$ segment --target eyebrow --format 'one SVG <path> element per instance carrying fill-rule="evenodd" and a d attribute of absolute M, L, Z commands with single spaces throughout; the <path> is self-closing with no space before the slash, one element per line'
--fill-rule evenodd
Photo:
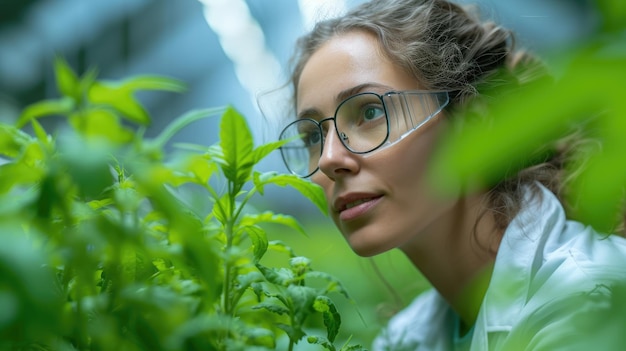
<path fill-rule="evenodd" d="M 394 90 L 387 85 L 371 82 L 360 84 L 355 86 L 341 91 L 336 95 L 335 100 L 337 104 L 352 96 L 370 89 L 373 88 L 378 91 L 378 93 L 388 92 Z M 307 118 L 307 117 L 311 118 L 315 116 L 321 116 L 322 114 L 318 109 L 314 108 L 310 108 L 305 110 L 298 114 L 297 119 Z"/>
<path fill-rule="evenodd" d="M 339 103 L 344 100 L 354 95 L 360 93 L 365 91 L 363 90 L 369 90 L 370 88 L 374 88 L 380 92 L 380 93 L 389 91 L 394 89 L 390 87 L 379 83 L 368 82 L 368 83 L 359 84 L 359 85 L 349 88 L 338 93 L 335 98 L 336 103 Z"/>

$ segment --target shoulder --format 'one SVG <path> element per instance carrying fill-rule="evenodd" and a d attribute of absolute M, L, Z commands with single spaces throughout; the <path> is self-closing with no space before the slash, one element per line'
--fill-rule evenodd
<path fill-rule="evenodd" d="M 433 288 L 420 295 L 410 304 L 404 309 L 396 314 L 389 322 L 387 326 L 375 340 L 373 346 L 373 350 L 446 350 L 439 345 L 446 340 L 452 331 L 452 312 L 449 306 L 443 299 Z"/>
<path fill-rule="evenodd" d="M 598 233 L 590 227 L 566 218 L 564 210 L 556 198 L 546 190 L 541 197 L 529 202 L 507 230 L 497 256 L 491 283 L 483 306 L 485 318 L 485 331 L 494 335 L 496 331 L 506 331 L 506 343 L 506 350 L 582 350 L 593 341 L 602 345 L 603 339 L 608 343 L 625 342 L 626 318 L 626 239 L 620 236 Z M 606 322 L 620 326 L 620 333 Z M 500 345 L 500 341 L 490 339 L 490 341 Z"/>
<path fill-rule="evenodd" d="M 522 304 L 507 340 L 506 350 L 562 350 L 615 349 L 626 344 L 626 262 L 626 239 L 620 236 L 599 233 L 589 226 L 566 219 L 562 209 L 555 198 L 544 195 L 541 214 L 533 223 L 544 222 L 533 227 L 537 234 L 524 252 L 508 252 L 518 257 L 511 262 L 524 264 L 516 266 L 527 277 L 520 286 Z"/>
<path fill-rule="evenodd" d="M 560 296 L 556 296 L 526 314 L 512 329 L 503 348 L 507 350 L 576 350 L 621 350 L 626 343 L 626 285 L 622 282 L 611 285 L 598 285 L 590 291 L 567 293 Z"/>

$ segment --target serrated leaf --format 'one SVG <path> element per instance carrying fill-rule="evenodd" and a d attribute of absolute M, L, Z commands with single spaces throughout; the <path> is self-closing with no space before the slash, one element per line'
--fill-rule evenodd
<path fill-rule="evenodd" d="M 323 313 L 323 320 L 327 330 L 327 337 L 329 341 L 333 342 L 338 334 L 341 323 L 341 317 L 331 299 L 326 296 L 317 296 L 313 304 L 313 308 L 317 311 Z"/>
<path fill-rule="evenodd" d="M 245 327 L 247 328 L 242 328 L 241 332 L 247 340 L 246 345 L 246 350 L 254 348 L 248 346 L 251 344 L 256 346 L 260 346 L 271 349 L 275 349 L 276 345 L 276 337 L 274 333 L 270 330 L 264 328 L 256 327 L 249 325 Z"/>
<path fill-rule="evenodd" d="M 283 242 L 279 240 L 272 240 L 274 241 L 269 241 L 268 246 L 269 244 L 268 248 L 276 252 L 285 253 L 291 257 L 296 257 L 295 253 L 292 248 L 287 245 Z"/>
<path fill-rule="evenodd" d="M 253 247 L 254 259 L 255 264 L 263 257 L 267 250 L 268 246 L 268 242 L 266 234 L 264 230 L 256 226 L 249 225 L 242 228 L 248 236 L 252 242 Z"/>
<path fill-rule="evenodd" d="M 260 214 L 247 214 L 242 217 L 241 222 L 241 226 L 250 226 L 255 225 L 259 223 L 271 223 L 284 225 L 293 229 L 297 231 L 306 236 L 308 235 L 300 224 L 294 217 L 287 215 L 278 214 L 274 214 L 273 212 L 268 211 Z"/>
<path fill-rule="evenodd" d="M 336 278 L 328 273 L 324 272 L 316 271 L 309 271 L 304 274 L 304 279 L 314 278 L 324 280 L 329 282 L 329 283 L 325 290 L 325 293 L 335 292 L 339 293 L 345 297 L 346 299 L 351 300 L 350 296 L 349 296 L 347 291 L 340 281 Z"/>
<path fill-rule="evenodd" d="M 253 159 L 254 165 L 258 163 L 273 151 L 279 148 L 290 140 L 278 140 L 280 141 L 271 142 L 260 146 L 253 150 Z"/>
<path fill-rule="evenodd" d="M 322 188 L 318 185 L 292 174 L 281 174 L 274 172 L 269 172 L 263 173 L 255 172 L 253 179 L 255 188 L 262 194 L 264 186 L 268 184 L 272 184 L 283 187 L 287 186 L 291 186 L 308 199 L 324 214 L 328 216 L 328 211 L 326 199 Z"/>
<path fill-rule="evenodd" d="M 81 97 L 81 92 L 78 77 L 63 58 L 57 56 L 54 61 L 54 70 L 56 78 L 57 87 L 62 95 L 72 98 L 75 101 L 79 101 Z"/>
<path fill-rule="evenodd" d="M 362 346 L 363 345 L 357 344 L 355 345 L 345 345 L 339 350 L 342 351 L 367 351 L 367 349 Z"/>
<path fill-rule="evenodd" d="M 245 274 L 240 274 L 236 277 L 239 287 L 239 289 L 246 289 L 256 283 L 258 283 L 264 281 L 264 277 L 263 276 L 260 272 L 256 271 L 252 271 Z M 255 289 L 254 286 L 253 289 Z M 259 296 L 258 293 L 257 296 Z"/>
<path fill-rule="evenodd" d="M 313 310 L 313 303 L 317 295 L 317 290 L 309 286 L 297 285 L 292 284 L 287 287 L 287 295 L 294 306 L 292 308 L 294 317 L 293 321 L 295 325 L 302 325 L 306 319 Z"/>
<path fill-rule="evenodd" d="M 263 275 L 270 283 L 282 286 L 286 286 L 293 282 L 295 278 L 292 271 L 288 269 L 284 268 L 274 268 L 266 267 L 262 265 L 257 263 L 256 266 Z"/>
<path fill-rule="evenodd" d="M 75 104 L 72 98 L 66 97 L 58 99 L 52 99 L 39 101 L 28 106 L 23 110 L 16 123 L 16 127 L 20 128 L 33 119 L 55 115 L 68 115 L 73 111 Z"/>
<path fill-rule="evenodd" d="M 285 307 L 284 306 L 275 304 L 275 303 L 270 301 L 266 301 L 258 304 L 252 307 L 254 309 L 264 309 L 273 313 L 280 315 L 287 315 L 289 314 L 289 310 Z"/>
<path fill-rule="evenodd" d="M 320 345 L 323 347 L 327 350 L 331 351 L 335 351 L 336 349 L 332 343 L 326 338 L 318 336 L 308 336 L 306 341 L 310 344 L 313 344 Z"/>
<path fill-rule="evenodd" d="M 290 258 L 289 263 L 290 266 L 292 270 L 297 277 L 302 277 L 303 279 L 303 275 L 307 272 L 311 270 L 311 261 L 309 258 L 301 256 L 298 256 Z"/>
<path fill-rule="evenodd" d="M 279 322 L 276 326 L 286 332 L 290 339 L 291 340 L 296 343 L 303 338 L 306 334 L 300 326 L 292 326 L 280 323 Z"/>
<path fill-rule="evenodd" d="M 226 178 L 235 183 L 235 188 L 240 188 L 248 178 L 252 171 L 254 164 L 254 160 L 252 156 L 253 144 L 253 139 L 250 130 L 244 117 L 232 108 L 228 108 L 222 117 L 220 128 L 220 144 L 224 159 L 224 163 L 222 169 Z"/>

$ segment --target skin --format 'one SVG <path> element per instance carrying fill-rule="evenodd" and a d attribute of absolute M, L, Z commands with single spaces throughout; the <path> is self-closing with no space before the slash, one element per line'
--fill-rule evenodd
<path fill-rule="evenodd" d="M 320 169 L 311 179 L 323 188 L 329 204 L 332 219 L 354 251 L 361 256 L 371 256 L 396 248 L 401 249 L 413 263 L 459 314 L 466 325 L 473 325 L 488 282 L 498 243 L 491 239 L 499 236 L 494 231 L 493 219 L 487 214 L 481 217 L 481 204 L 484 200 L 485 193 L 445 198 L 432 192 L 426 177 L 426 170 L 438 138 L 448 125 L 442 112 L 438 117 L 411 134 L 399 143 L 371 154 L 359 155 L 349 152 L 341 143 L 333 128 L 327 135 L 319 165 Z M 304 67 L 297 89 L 297 109 L 299 117 L 309 117 L 319 120 L 333 115 L 338 104 L 347 97 L 357 93 L 369 91 L 381 94 L 390 91 L 424 89 L 421 83 L 385 56 L 376 37 L 364 31 L 353 31 L 337 35 L 321 46 L 311 57 Z M 357 200 L 366 201 L 346 211 L 345 204 Z M 324 126 L 332 129 L 331 121 Z"/>

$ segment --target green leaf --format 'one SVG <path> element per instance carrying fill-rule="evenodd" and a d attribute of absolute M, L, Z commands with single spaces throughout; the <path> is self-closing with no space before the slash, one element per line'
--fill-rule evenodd
<path fill-rule="evenodd" d="M 275 284 L 281 286 L 287 286 L 292 283 L 296 279 L 292 271 L 288 269 L 284 268 L 277 268 L 279 269 L 267 267 L 257 263 L 256 266 L 263 275 L 270 283 Z"/>
<path fill-rule="evenodd" d="M 24 147 L 33 141 L 32 137 L 26 133 L 13 126 L 2 124 L 0 124 L 0 154 L 13 158 L 18 156 L 22 151 Z"/>
<path fill-rule="evenodd" d="M 626 18 L 626 3 L 622 1 L 608 0 L 600 0 L 596 2 L 602 14 L 603 21 L 602 22 L 602 27 L 603 31 L 608 32 L 616 32 L 623 31 L 626 26 L 626 24 L 623 19 Z"/>
<path fill-rule="evenodd" d="M 329 283 L 325 290 L 325 293 L 336 292 L 341 294 L 347 299 L 352 301 L 351 297 L 349 296 L 347 291 L 340 281 L 336 278 L 329 274 L 325 272 L 315 271 L 309 271 L 305 273 L 304 278 L 307 279 L 312 278 L 321 279 L 329 282 Z"/>
<path fill-rule="evenodd" d="M 253 325 L 248 325 L 240 331 L 247 340 L 246 345 L 248 349 L 253 349 L 249 345 L 261 346 L 270 349 L 276 349 L 276 335 L 271 331 L 267 329 L 258 327 L 254 327 Z"/>
<path fill-rule="evenodd" d="M 292 248 L 287 245 L 283 242 L 279 240 L 268 241 L 268 249 L 272 250 L 273 251 L 287 254 L 290 257 L 296 257 L 295 253 Z"/>
<path fill-rule="evenodd" d="M 8 163 L 6 164 L 0 165 L 0 194 L 7 192 L 16 185 L 25 184 L 33 184 L 39 182 L 44 177 L 45 173 L 41 169 L 28 166 L 23 163 Z"/>
<path fill-rule="evenodd" d="M 91 198 L 96 197 L 113 184 L 113 176 L 109 170 L 109 156 L 113 149 L 110 144 L 104 143 L 100 141 L 85 139 L 77 135 L 66 133 L 58 147 L 62 153 L 60 158 L 68 173 L 79 188 L 84 196 Z"/>
<path fill-rule="evenodd" d="M 363 346 L 359 344 L 353 345 L 348 345 L 347 343 L 339 350 L 342 351 L 367 351 L 367 349 L 363 347 Z"/>
<path fill-rule="evenodd" d="M 68 120 L 72 127 L 81 134 L 87 137 L 100 137 L 117 144 L 123 144 L 132 141 L 134 135 L 132 131 L 121 124 L 117 115 L 108 110 L 100 109 L 91 109 L 73 114 Z"/>
<path fill-rule="evenodd" d="M 143 90 L 153 90 L 174 92 L 181 93 L 186 91 L 186 85 L 179 80 L 163 76 L 149 75 L 139 75 L 124 80 L 119 83 L 120 87 L 126 90 L 133 92 Z"/>
<path fill-rule="evenodd" d="M 294 325 L 298 326 L 302 326 L 307 317 L 314 311 L 313 304 L 318 294 L 317 289 L 307 286 L 291 284 L 287 286 L 287 295 L 293 304 L 292 308 L 294 317 L 293 320 Z"/>
<path fill-rule="evenodd" d="M 194 122 L 224 112 L 223 106 L 218 108 L 204 109 L 191 111 L 175 119 L 154 139 L 149 142 L 151 147 L 162 149 L 170 139 L 185 127 Z"/>
<path fill-rule="evenodd" d="M 278 327 L 284 331 L 288 335 L 289 339 L 295 343 L 296 343 L 303 338 L 306 334 L 302 328 L 302 326 L 298 326 L 288 325 L 280 323 L 278 323 L 277 326 Z"/>
<path fill-rule="evenodd" d="M 263 276 L 260 272 L 256 271 L 252 271 L 250 272 L 245 274 L 241 274 L 237 275 L 237 279 L 239 287 L 237 287 L 241 290 L 246 289 L 256 283 L 262 282 L 266 280 L 264 278 Z"/>
<path fill-rule="evenodd" d="M 48 135 L 43 127 L 37 120 L 33 119 L 31 121 L 32 128 L 37 138 L 43 145 L 50 146 L 50 140 Z"/>
<path fill-rule="evenodd" d="M 134 122 L 145 125 L 150 123 L 150 117 L 138 100 L 134 96 L 135 93 L 142 90 L 156 90 L 176 92 L 184 91 L 184 85 L 178 81 L 170 78 L 155 76 L 137 76 L 121 81 L 106 81 L 94 82 L 90 86 L 88 92 L 88 97 L 91 102 L 95 104 L 101 104 L 112 107 L 120 113 L 126 118 Z"/>
<path fill-rule="evenodd" d="M 253 151 L 253 159 L 254 165 L 258 163 L 273 151 L 279 148 L 288 142 L 288 140 L 279 140 L 281 141 L 277 141 L 265 144 L 258 147 Z"/>
<path fill-rule="evenodd" d="M 71 97 L 64 97 L 59 99 L 52 99 L 40 101 L 32 104 L 28 106 L 23 110 L 16 123 L 16 127 L 20 128 L 33 119 L 54 115 L 69 115 L 74 110 L 75 104 Z"/>
<path fill-rule="evenodd" d="M 333 342 L 338 334 L 341 323 L 341 318 L 334 304 L 331 299 L 326 296 L 317 296 L 313 304 L 313 308 L 317 311 L 323 313 L 323 318 L 324 324 L 327 329 L 327 337 L 329 341 Z"/>
<path fill-rule="evenodd" d="M 183 166 L 181 166 L 182 170 L 192 174 L 193 176 L 193 182 L 203 185 L 207 185 L 209 181 L 218 168 L 216 164 L 202 155 L 192 155 L 184 161 Z"/>
<path fill-rule="evenodd" d="M 307 236 L 305 231 L 300 224 L 294 217 L 287 215 L 278 214 L 274 214 L 273 212 L 268 211 L 260 214 L 247 214 L 242 217 L 240 225 L 245 226 L 250 226 L 255 225 L 259 223 L 271 223 L 284 225 L 293 229 L 297 231 L 306 236 Z"/>
<path fill-rule="evenodd" d="M 133 122 L 146 125 L 150 123 L 150 117 L 139 101 L 134 98 L 133 94 L 134 92 L 116 84 L 100 82 L 95 82 L 89 90 L 88 95 L 90 101 L 94 104 L 100 104 L 111 107 L 121 114 L 124 117 Z"/>
<path fill-rule="evenodd" d="M 320 345 L 326 349 L 327 350 L 331 351 L 335 351 L 336 349 L 334 345 L 326 338 L 318 336 L 307 336 L 307 341 L 309 344 L 313 344 Z"/>
<path fill-rule="evenodd" d="M 227 179 L 235 183 L 235 188 L 240 188 L 247 180 L 251 172 L 254 165 L 254 159 L 252 158 L 253 140 L 250 130 L 244 117 L 232 108 L 228 108 L 223 115 L 220 127 L 220 145 L 223 153 L 224 161 L 222 169 Z"/>
<path fill-rule="evenodd" d="M 57 56 L 54 61 L 54 69 L 56 77 L 57 87 L 60 93 L 65 96 L 73 99 L 73 101 L 77 102 L 81 100 L 81 91 L 78 78 L 76 74 L 70 67 L 64 59 L 59 56 Z"/>
<path fill-rule="evenodd" d="M 577 51 L 569 61 L 567 68 L 555 83 L 537 82 L 510 92 L 498 93 L 488 108 L 489 115 L 481 120 L 466 122 L 467 116 L 459 116 L 460 126 L 444 140 L 429 170 L 429 175 L 434 185 L 444 192 L 454 193 L 463 188 L 469 191 L 481 187 L 488 187 L 526 167 L 542 162 L 555 150 L 559 149 L 560 139 L 576 130 L 588 141 L 592 140 L 600 145 L 601 152 L 582 156 L 588 157 L 586 166 L 564 176 L 574 180 L 563 193 L 571 193 L 570 204 L 574 204 L 575 210 L 570 216 L 594 227 L 601 232 L 614 230 L 623 200 L 622 192 L 626 184 L 626 171 L 622 159 L 625 146 L 626 123 L 623 117 L 626 113 L 626 101 L 623 97 L 623 81 L 615 77 L 626 76 L 626 51 L 602 51 L 608 47 L 599 42 Z M 574 152 L 580 155 L 585 148 L 577 148 Z M 602 89 L 589 89 L 589 86 L 601 86 Z"/>
<path fill-rule="evenodd" d="M 248 225 L 242 228 L 248 235 L 253 244 L 254 250 L 254 263 L 258 262 L 264 255 L 266 252 L 268 247 L 268 243 L 267 236 L 264 230 L 256 226 Z"/>
<path fill-rule="evenodd" d="M 278 305 L 272 301 L 266 301 L 261 303 L 260 303 L 252 307 L 254 309 L 264 309 L 278 315 L 287 315 L 289 314 L 289 310 L 285 307 L 281 305 Z"/>
<path fill-rule="evenodd" d="M 300 278 L 304 276 L 305 273 L 310 271 L 311 269 L 311 261 L 309 258 L 301 256 L 298 256 L 290 258 L 289 263 L 290 266 L 295 275 Z"/>
<path fill-rule="evenodd" d="M 262 194 L 265 185 L 272 184 L 283 187 L 290 186 L 294 188 L 311 201 L 323 214 L 328 215 L 328 209 L 326 199 L 322 188 L 318 185 L 292 174 L 279 174 L 275 172 L 269 172 L 263 173 L 255 172 L 253 180 L 255 188 Z"/>

